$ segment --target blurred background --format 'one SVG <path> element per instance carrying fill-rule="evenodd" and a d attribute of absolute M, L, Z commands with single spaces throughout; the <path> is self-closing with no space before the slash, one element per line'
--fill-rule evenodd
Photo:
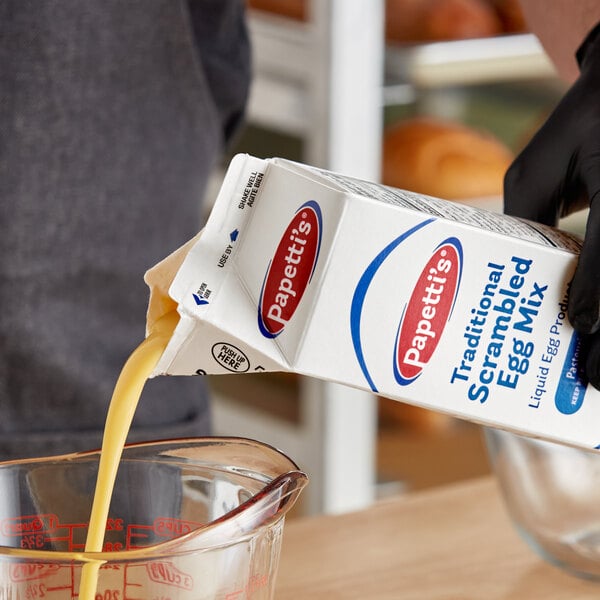
<path fill-rule="evenodd" d="M 281 156 L 365 179 L 498 211 L 502 211 L 502 178 L 507 166 L 539 127 L 566 90 L 534 35 L 529 33 L 516 0 L 246 0 L 253 48 L 254 80 L 246 124 L 229 156 L 241 151 L 261 157 Z M 281 373 L 210 378 L 214 396 L 213 413 L 216 434 L 243 435 L 271 443 L 296 460 L 312 479 L 298 509 L 299 514 L 336 513 L 362 508 L 385 496 L 480 476 L 490 471 L 479 426 L 446 416 L 328 383 Z M 216 197 L 228 160 L 215 172 L 206 204 Z M 563 227 L 582 233 L 585 213 L 563 223 Z"/>

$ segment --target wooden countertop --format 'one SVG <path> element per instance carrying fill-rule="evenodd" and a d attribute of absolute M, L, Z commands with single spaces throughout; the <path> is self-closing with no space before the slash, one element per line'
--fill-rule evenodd
<path fill-rule="evenodd" d="M 291 519 L 285 526 L 281 560 L 275 596 L 276 600 L 360 599 L 365 600 L 599 600 L 600 583 L 580 580 L 540 560 L 517 535 L 504 509 L 493 478 L 487 477 L 458 484 L 410 494 L 379 502 L 370 510 L 343 515 Z"/>

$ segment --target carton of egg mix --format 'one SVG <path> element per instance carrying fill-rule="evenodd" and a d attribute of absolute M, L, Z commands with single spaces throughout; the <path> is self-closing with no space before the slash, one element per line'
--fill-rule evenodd
<path fill-rule="evenodd" d="M 255 373 L 270 371 L 289 371 L 337 382 L 476 422 L 589 449 L 600 445 L 600 394 L 581 379 L 578 367 L 579 340 L 566 319 L 568 286 L 575 267 L 581 241 L 570 235 L 533 223 L 336 174 L 276 158 L 264 160 L 240 154 L 232 161 L 205 229 L 187 245 L 148 272 L 146 279 L 152 290 L 148 318 L 150 322 L 175 303 L 182 318 L 154 373 L 176 375 Z"/>

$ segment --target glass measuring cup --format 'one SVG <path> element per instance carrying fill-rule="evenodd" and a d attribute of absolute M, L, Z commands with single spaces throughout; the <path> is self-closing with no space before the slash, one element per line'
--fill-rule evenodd
<path fill-rule="evenodd" d="M 103 553 L 83 552 L 99 461 L 99 451 L 36 459 L 0 463 L 0 598 L 63 600 L 77 598 L 82 567 L 90 562 L 100 564 L 95 600 L 134 600 L 271 599 L 273 595 L 285 516 L 308 480 L 291 460 L 273 448 L 251 440 L 235 438 L 200 438 L 128 445 L 120 464 L 106 529 Z"/>

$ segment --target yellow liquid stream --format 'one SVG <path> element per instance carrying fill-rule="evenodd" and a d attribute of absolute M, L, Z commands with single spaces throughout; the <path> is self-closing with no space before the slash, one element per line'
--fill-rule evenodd
<path fill-rule="evenodd" d="M 179 320 L 177 311 L 171 311 L 156 321 L 149 335 L 132 353 L 126 362 L 120 374 L 113 392 L 105 424 L 97 479 L 85 548 L 85 552 L 101 552 L 103 548 L 105 531 L 112 494 L 120 460 L 130 426 L 144 385 L 164 351 Z M 94 561 L 83 566 L 79 594 L 80 600 L 94 600 L 101 561 Z"/>

